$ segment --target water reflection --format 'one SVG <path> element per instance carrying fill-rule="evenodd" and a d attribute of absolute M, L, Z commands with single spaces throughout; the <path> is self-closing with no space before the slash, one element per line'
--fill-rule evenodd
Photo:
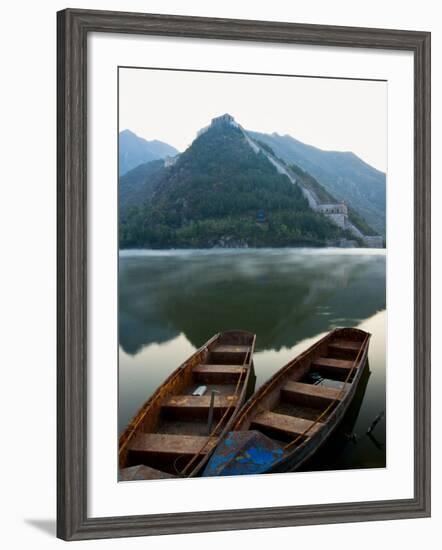
<path fill-rule="evenodd" d="M 296 355 L 303 351 L 335 326 L 357 326 L 372 333 L 369 354 L 369 370 L 359 392 L 340 429 L 314 461 L 305 467 L 310 470 L 373 467 L 384 467 L 386 463 L 386 421 L 384 416 L 369 438 L 365 433 L 376 416 L 385 409 L 385 251 L 349 250 L 279 250 L 131 252 L 120 254 L 120 300 L 119 407 L 118 420 L 120 433 L 146 399 L 180 363 L 217 331 L 232 328 L 240 328 L 257 333 L 255 359 L 256 389 L 275 372 Z"/>
<path fill-rule="evenodd" d="M 257 350 L 278 350 L 284 347 L 292 347 L 298 342 L 336 326 L 353 326 L 377 312 L 385 308 L 385 251 L 362 251 L 294 249 L 262 250 L 161 251 L 122 252 L 120 256 L 119 305 L 119 322 L 120 344 L 125 352 L 134 355 L 146 345 L 165 343 L 183 334 L 194 347 L 198 347 L 217 331 L 234 328 L 241 328 L 258 334 Z"/>

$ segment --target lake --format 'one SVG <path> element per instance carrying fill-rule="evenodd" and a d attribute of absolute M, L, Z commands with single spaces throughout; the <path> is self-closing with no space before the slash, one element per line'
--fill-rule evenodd
<path fill-rule="evenodd" d="M 373 420 L 385 410 L 386 252 L 376 249 L 265 249 L 151 250 L 121 251 L 119 257 L 119 401 L 118 422 L 120 434 L 138 409 L 170 373 L 215 333 L 230 329 L 243 329 L 257 334 L 255 358 L 256 389 L 287 362 L 334 328 L 342 326 L 357 327 L 372 333 L 369 354 L 369 364 L 357 395 L 340 428 L 305 470 L 386 467 L 386 413 L 368 436 L 366 432 Z"/>

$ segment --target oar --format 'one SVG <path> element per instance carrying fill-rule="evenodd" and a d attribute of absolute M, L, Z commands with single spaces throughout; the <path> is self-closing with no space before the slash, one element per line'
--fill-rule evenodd
<path fill-rule="evenodd" d="M 207 435 L 209 436 L 211 435 L 213 420 L 214 405 L 215 399 L 215 394 L 219 394 L 220 393 L 218 390 L 212 389 L 211 392 L 210 404 L 209 409 L 208 416 Z"/>

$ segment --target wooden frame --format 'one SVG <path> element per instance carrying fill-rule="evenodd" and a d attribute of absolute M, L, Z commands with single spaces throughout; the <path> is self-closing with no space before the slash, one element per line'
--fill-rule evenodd
<path fill-rule="evenodd" d="M 423 32 L 189 17 L 69 9 L 58 13 L 58 137 L 58 388 L 57 535 L 66 540 L 166 534 L 406 518 L 430 516 L 430 33 Z M 415 263 L 415 320 L 415 398 L 414 498 L 401 500 L 297 506 L 122 517 L 87 518 L 87 466 L 86 462 L 87 428 L 86 392 L 87 368 L 87 248 L 86 198 L 87 194 L 86 129 L 87 97 L 87 34 L 93 32 L 104 32 L 321 45 L 406 50 L 414 53 L 415 131 L 414 155 Z"/>

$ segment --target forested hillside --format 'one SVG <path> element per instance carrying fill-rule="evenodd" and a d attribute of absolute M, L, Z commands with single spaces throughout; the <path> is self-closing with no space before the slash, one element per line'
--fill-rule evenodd
<path fill-rule="evenodd" d="M 121 214 L 120 233 L 120 247 L 149 247 L 153 248 L 235 246 L 320 246 L 331 240 L 349 236 L 321 215 L 311 210 L 299 187 L 292 184 L 286 176 L 279 173 L 263 153 L 256 153 L 246 141 L 240 128 L 228 123 L 220 123 L 211 126 L 194 141 L 172 166 L 155 170 L 150 166 L 140 167 L 138 182 L 144 180 L 144 185 L 138 185 L 139 200 L 122 200 L 124 208 Z M 134 174 L 129 173 L 125 181 L 126 189 L 135 182 Z M 146 174 L 153 169 L 151 177 Z"/>

